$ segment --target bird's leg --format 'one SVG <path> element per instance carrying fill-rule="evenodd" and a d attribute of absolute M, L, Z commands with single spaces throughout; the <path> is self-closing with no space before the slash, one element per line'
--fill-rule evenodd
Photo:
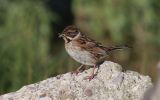
<path fill-rule="evenodd" d="M 93 67 L 93 69 L 91 75 L 87 77 L 89 80 L 90 81 L 94 78 L 95 74 L 94 73 L 95 67 L 96 69 L 96 63 Z"/>
<path fill-rule="evenodd" d="M 77 75 L 79 73 L 81 69 L 85 67 L 86 66 L 82 64 L 81 66 L 76 69 L 77 74 L 76 72 Z"/>
<path fill-rule="evenodd" d="M 77 75 L 80 71 L 81 69 L 85 67 L 86 66 L 82 64 L 81 66 L 76 69 L 77 70 L 72 73 L 75 73 Z"/>

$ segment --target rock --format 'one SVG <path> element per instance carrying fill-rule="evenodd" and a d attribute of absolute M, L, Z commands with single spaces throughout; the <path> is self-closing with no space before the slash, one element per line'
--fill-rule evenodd
<path fill-rule="evenodd" d="M 144 93 L 148 88 L 152 86 L 151 78 L 148 76 L 141 75 L 137 72 L 131 71 L 122 72 L 122 67 L 119 65 L 115 63 L 109 61 L 105 61 L 104 63 L 100 65 L 98 72 L 98 73 L 95 77 L 95 78 L 90 81 L 85 77 L 89 75 L 90 75 L 92 70 L 92 68 L 89 69 L 84 71 L 85 72 L 80 73 L 76 76 L 75 74 L 68 73 L 56 76 L 56 77 L 49 78 L 43 81 L 33 84 L 26 86 L 15 92 L 6 94 L 1 96 L 0 95 L 0 100 L 142 100 L 143 98 Z"/>
<path fill-rule="evenodd" d="M 160 61 L 157 66 L 158 74 L 158 79 L 154 86 L 150 87 L 147 91 L 144 96 L 144 99 L 142 100 L 159 100 L 160 98 Z"/>

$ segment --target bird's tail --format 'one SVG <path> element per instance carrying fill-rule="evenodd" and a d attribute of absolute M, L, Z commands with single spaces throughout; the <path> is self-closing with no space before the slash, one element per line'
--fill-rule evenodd
<path fill-rule="evenodd" d="M 106 47 L 106 52 L 110 52 L 115 50 L 119 50 L 123 49 L 132 48 L 131 46 L 126 45 L 122 45 L 120 46 L 116 46 Z"/>

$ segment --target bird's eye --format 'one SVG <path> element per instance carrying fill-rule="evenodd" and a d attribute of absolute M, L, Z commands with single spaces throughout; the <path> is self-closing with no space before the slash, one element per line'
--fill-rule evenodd
<path fill-rule="evenodd" d="M 70 35 L 74 35 L 76 34 L 72 32 L 71 34 L 70 32 Z"/>
<path fill-rule="evenodd" d="M 74 31 L 77 33 L 78 33 L 78 30 Z"/>
<path fill-rule="evenodd" d="M 69 35 L 69 36 L 73 38 L 74 37 L 76 36 L 75 32 L 71 32 L 67 34 Z"/>

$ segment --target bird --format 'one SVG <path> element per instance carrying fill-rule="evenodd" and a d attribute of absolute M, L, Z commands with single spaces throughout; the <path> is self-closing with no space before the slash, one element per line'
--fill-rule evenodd
<path fill-rule="evenodd" d="M 63 38 L 65 43 L 64 42 L 65 48 L 66 50 L 69 55 L 76 61 L 82 64 L 81 66 L 77 68 L 76 72 L 78 73 L 80 69 L 84 67 L 85 66 L 93 66 L 92 74 L 87 77 L 90 81 L 91 80 L 93 79 L 95 75 L 94 73 L 95 69 L 100 63 L 104 62 L 109 55 L 111 51 L 127 48 L 131 48 L 130 47 L 126 45 L 122 46 L 112 46 L 108 47 L 104 46 L 100 43 L 92 39 L 87 36 L 82 32 L 80 30 L 76 25 L 70 25 L 66 27 L 65 27 L 63 31 L 60 33 L 59 34 L 59 38 Z"/>

